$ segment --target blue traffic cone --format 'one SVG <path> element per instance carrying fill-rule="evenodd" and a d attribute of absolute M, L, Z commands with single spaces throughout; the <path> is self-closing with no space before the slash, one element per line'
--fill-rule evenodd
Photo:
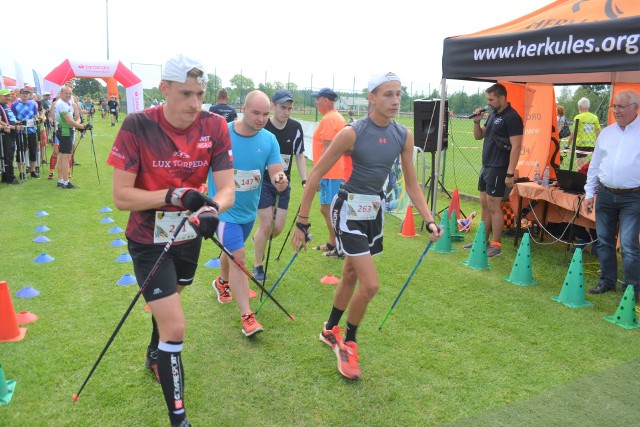
<path fill-rule="evenodd" d="M 124 286 L 136 283 L 137 282 L 136 277 L 130 274 L 124 274 L 116 283 Z"/>
<path fill-rule="evenodd" d="M 117 247 L 123 246 L 127 245 L 127 242 L 121 239 L 117 238 L 118 239 L 114 239 L 110 244 L 110 246 Z"/>
<path fill-rule="evenodd" d="M 122 254 L 116 258 L 116 262 L 122 262 L 120 263 L 128 262 L 132 262 L 132 258 L 129 253 L 126 253 Z"/>
<path fill-rule="evenodd" d="M 112 223 L 116 221 L 107 216 L 103 218 L 102 218 L 100 222 L 100 223 L 105 224 Z"/>
<path fill-rule="evenodd" d="M 42 226 L 37 227 L 34 231 L 38 233 L 40 233 L 47 232 L 51 230 L 50 228 L 44 225 L 40 225 Z"/>
<path fill-rule="evenodd" d="M 45 253 L 43 253 L 34 259 L 35 264 L 36 263 L 47 263 L 53 261 L 56 259 L 50 256 Z"/>
<path fill-rule="evenodd" d="M 551 296 L 550 298 L 571 308 L 588 307 L 594 305 L 590 302 L 585 301 L 584 278 L 583 274 L 582 251 L 581 249 L 577 248 L 574 253 L 559 296 Z"/>
<path fill-rule="evenodd" d="M 123 229 L 117 226 L 115 226 L 113 227 L 107 232 L 115 234 L 116 233 L 120 233 L 124 231 Z"/>
<path fill-rule="evenodd" d="M 110 207 L 106 206 L 105 206 L 100 209 L 100 213 L 107 213 L 112 212 L 112 209 Z"/>
<path fill-rule="evenodd" d="M 21 290 L 16 293 L 16 296 L 20 298 L 33 298 L 39 295 L 40 295 L 40 291 L 32 287 L 25 287 L 21 289 Z"/>
<path fill-rule="evenodd" d="M 31 241 L 38 243 L 43 243 L 50 242 L 50 239 L 43 235 L 40 235 L 38 236 Z"/>
<path fill-rule="evenodd" d="M 211 259 L 205 263 L 205 267 L 212 268 L 220 268 L 220 260 L 217 258 L 213 258 Z"/>
<path fill-rule="evenodd" d="M 34 215 L 37 217 L 41 217 L 50 215 L 46 212 L 47 211 L 42 210 L 38 212 Z"/>

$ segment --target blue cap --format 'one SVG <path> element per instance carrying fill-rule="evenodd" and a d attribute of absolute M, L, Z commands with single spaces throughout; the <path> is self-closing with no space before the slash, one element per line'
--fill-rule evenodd
<path fill-rule="evenodd" d="M 272 102 L 276 103 L 281 104 L 288 101 L 294 101 L 293 96 L 291 92 L 287 90 L 283 89 L 281 89 L 276 91 L 273 95 L 271 99 Z"/>
<path fill-rule="evenodd" d="M 316 92 L 312 93 L 311 95 L 312 97 L 317 98 L 324 97 L 332 101 L 334 101 L 338 98 L 338 94 L 331 89 L 329 88 L 323 88 Z"/>

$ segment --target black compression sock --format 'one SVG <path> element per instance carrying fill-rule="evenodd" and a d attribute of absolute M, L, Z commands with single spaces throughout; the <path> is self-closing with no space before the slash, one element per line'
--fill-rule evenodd
<path fill-rule="evenodd" d="M 176 424 L 182 421 L 186 416 L 186 412 L 184 404 L 184 380 L 183 367 L 181 359 L 181 353 L 183 346 L 183 342 L 166 342 L 160 341 L 158 347 L 158 372 L 160 377 L 160 381 L 172 424 Z"/>
<path fill-rule="evenodd" d="M 330 314 L 326 327 L 327 330 L 331 330 L 334 326 L 338 325 L 341 318 L 345 310 L 341 310 L 337 309 L 334 305 Z"/>
<path fill-rule="evenodd" d="M 149 347 L 155 350 L 156 349 L 158 348 L 159 340 L 159 335 L 157 323 L 154 316 L 152 314 L 152 332 Z"/>
<path fill-rule="evenodd" d="M 358 326 L 356 325 L 352 325 L 351 323 L 347 322 L 347 327 L 345 341 L 351 341 L 356 342 L 356 333 Z"/>

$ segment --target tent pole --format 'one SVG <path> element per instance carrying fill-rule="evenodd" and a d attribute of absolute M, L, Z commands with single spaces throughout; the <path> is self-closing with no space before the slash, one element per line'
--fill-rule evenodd
<path fill-rule="evenodd" d="M 440 120 L 438 125 L 437 148 L 434 169 L 432 173 L 434 183 L 433 189 L 434 189 L 431 202 L 431 210 L 433 215 L 437 211 L 436 206 L 438 185 L 440 177 L 440 164 L 443 142 L 444 123 L 447 118 L 444 114 L 448 114 L 445 111 L 446 89 L 446 78 L 441 78 L 441 98 L 439 116 Z"/>

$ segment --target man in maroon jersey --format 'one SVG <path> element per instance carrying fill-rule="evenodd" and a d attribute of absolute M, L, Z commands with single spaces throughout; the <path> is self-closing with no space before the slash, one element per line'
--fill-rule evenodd
<path fill-rule="evenodd" d="M 230 136 L 226 121 L 221 117 L 201 110 L 206 88 L 207 76 L 203 66 L 196 60 L 180 55 L 169 60 L 164 66 L 159 89 L 167 100 L 164 105 L 128 115 L 118 133 L 108 160 L 114 168 L 113 197 L 117 208 L 131 211 L 127 225 L 126 234 L 138 284 L 142 285 L 183 217 L 208 205 L 220 213 L 234 204 L 234 178 Z M 215 212 L 201 219 L 196 231 L 187 223 L 178 234 L 167 255 L 144 289 L 143 295 L 151 310 L 153 329 L 146 359 L 146 367 L 153 370 L 162 387 L 172 426 L 190 426 L 186 417 L 183 388 L 184 380 L 181 356 L 185 331 L 185 318 L 178 293 L 193 282 L 202 241 L 201 236 L 211 238 L 219 220 Z M 210 167 L 217 192 L 211 200 L 196 190 L 206 179 Z"/>

